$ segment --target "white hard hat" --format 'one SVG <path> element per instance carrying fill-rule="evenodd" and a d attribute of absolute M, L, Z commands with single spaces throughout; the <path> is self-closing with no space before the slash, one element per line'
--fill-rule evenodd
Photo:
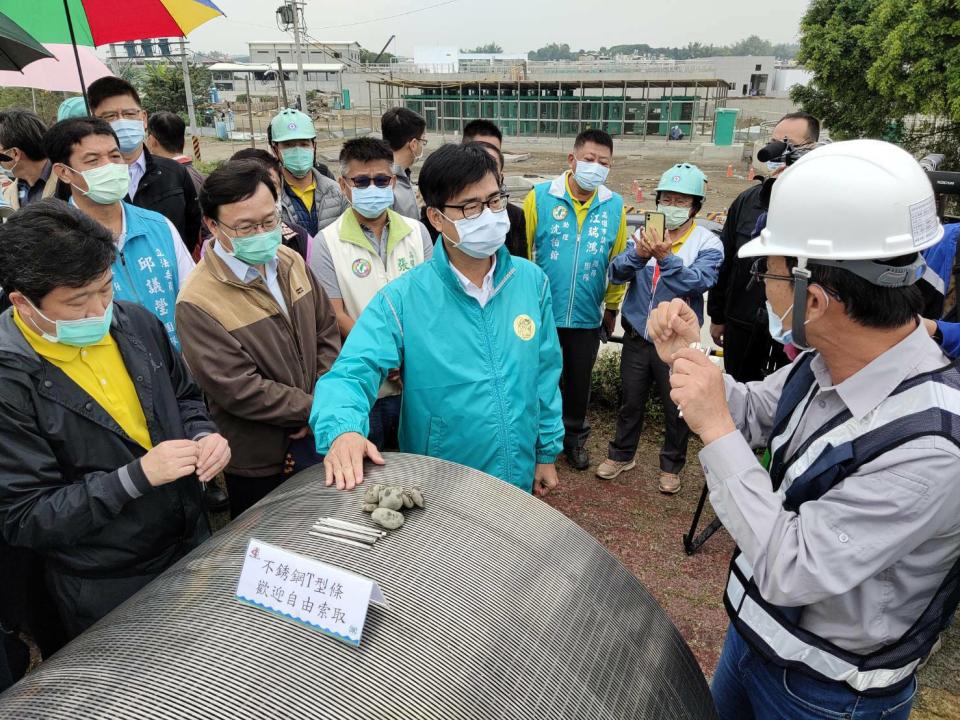
<path fill-rule="evenodd" d="M 739 257 L 778 256 L 828 260 L 878 260 L 916 253 L 939 242 L 944 232 L 938 218 L 931 183 L 915 159 L 903 149 L 887 142 L 865 139 L 832 143 L 807 154 L 783 172 L 773 185 L 766 227 L 759 236 L 739 249 Z"/>

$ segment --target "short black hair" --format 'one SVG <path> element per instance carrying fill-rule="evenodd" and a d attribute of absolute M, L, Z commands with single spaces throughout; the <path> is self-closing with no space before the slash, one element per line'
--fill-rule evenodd
<path fill-rule="evenodd" d="M 787 120 L 804 120 L 807 124 L 807 133 L 809 142 L 818 142 L 820 134 L 820 121 L 815 117 L 808 113 L 799 111 L 786 114 L 777 123 Z"/>
<path fill-rule="evenodd" d="M 393 161 L 393 153 L 390 146 L 383 140 L 368 136 L 364 136 L 347 140 L 343 145 L 339 157 L 341 168 L 345 168 L 348 163 L 352 161 L 363 163 L 378 161 L 385 161 L 392 165 Z"/>
<path fill-rule="evenodd" d="M 495 155 L 499 164 L 499 169 L 502 174 L 505 164 L 503 152 L 493 144 L 483 141 L 473 141 L 479 145 Z"/>
<path fill-rule="evenodd" d="M 843 305 L 847 315 L 852 320 L 866 327 L 885 329 L 899 328 L 923 313 L 924 301 L 922 292 L 916 284 L 910 286 L 894 288 L 878 286 L 851 272 L 839 267 L 816 264 L 812 259 L 807 266 L 811 274 L 809 284 L 818 284 Z M 883 260 L 884 265 L 907 266 L 916 260 L 916 253 L 905 256 Z M 789 269 L 797 266 L 797 258 L 787 257 L 786 262 Z"/>
<path fill-rule="evenodd" d="M 199 198 L 204 216 L 217 220 L 219 209 L 222 205 L 235 203 L 251 197 L 262 182 L 268 188 L 275 201 L 279 196 L 268 171 L 260 161 L 251 159 L 242 159 L 230 161 L 210 174 L 203 183 Z"/>
<path fill-rule="evenodd" d="M 95 112 L 98 107 L 106 100 L 113 97 L 127 95 L 131 96 L 139 107 L 142 108 L 142 103 L 136 88 L 129 82 L 121 78 L 113 76 L 107 76 L 99 79 L 90 84 L 87 89 L 88 104 L 91 112 Z"/>
<path fill-rule="evenodd" d="M 463 130 L 463 142 L 468 142 L 473 141 L 479 136 L 495 137 L 502 142 L 502 133 L 496 124 L 489 120 L 483 119 L 475 119 L 466 124 Z"/>
<path fill-rule="evenodd" d="M 381 117 L 381 133 L 383 138 L 390 146 L 393 151 L 399 150 L 411 140 L 422 136 L 426 128 L 426 122 L 422 116 L 412 110 L 402 107 L 389 108 Z"/>
<path fill-rule="evenodd" d="M 76 208 L 59 200 L 50 198 L 37 201 L 14 213 L 0 229 L 0 281 L 7 292 L 20 292 L 38 307 L 47 294 L 59 287 L 81 288 L 96 280 L 112 265 L 116 252 L 113 236 L 109 230 Z"/>
<path fill-rule="evenodd" d="M 427 158 L 420 172 L 418 183 L 421 194 L 427 207 L 442 209 L 450 198 L 460 193 L 467 187 L 482 181 L 489 173 L 499 180 L 499 170 L 494 159 L 480 142 L 463 144 L 445 144 Z"/>
<path fill-rule="evenodd" d="M 260 148 L 244 148 L 235 153 L 231 156 L 230 161 L 243 160 L 252 160 L 260 162 L 268 168 L 274 170 L 282 177 L 282 165 L 275 155 L 264 149 Z"/>
<path fill-rule="evenodd" d="M 184 149 L 186 125 L 183 119 L 175 113 L 168 111 L 160 111 L 150 115 L 148 121 L 147 132 L 154 137 L 161 147 L 168 152 L 182 154 Z"/>
<path fill-rule="evenodd" d="M 92 135 L 102 135 L 111 137 L 119 144 L 117 137 L 110 124 L 101 119 L 93 117 L 83 117 L 63 120 L 53 125 L 46 133 L 43 138 L 43 146 L 47 156 L 53 164 L 60 163 L 69 166 L 71 155 L 75 146 L 81 142 L 85 137 Z"/>
<path fill-rule="evenodd" d="M 591 142 L 606 147 L 613 153 L 613 140 L 610 134 L 600 129 L 591 128 L 580 132 L 576 137 L 574 144 L 574 150 L 579 149 L 587 142 Z"/>
<path fill-rule="evenodd" d="M 42 141 L 43 136 L 47 129 L 42 120 L 35 113 L 24 110 L 13 109 L 0 112 L 0 145 L 3 149 L 18 148 L 32 161 L 39 161 L 46 157 L 43 150 Z"/>

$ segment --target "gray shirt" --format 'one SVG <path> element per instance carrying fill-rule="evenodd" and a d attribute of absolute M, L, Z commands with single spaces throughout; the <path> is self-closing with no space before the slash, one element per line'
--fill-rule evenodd
<path fill-rule="evenodd" d="M 315 239 L 310 260 L 310 266 L 329 298 L 334 299 L 343 299 L 331 253 L 325 237 L 322 233 Z M 386 267 L 387 261 L 387 242 L 389 235 L 389 222 L 384 225 L 379 239 L 375 238 L 372 229 L 361 223 L 360 227 L 365 236 L 378 251 L 381 260 Z M 430 237 L 422 223 L 418 221 L 415 224 L 411 222 L 411 227 L 415 232 L 419 232 L 422 239 L 424 261 L 431 259 L 433 252 L 433 246 Z"/>
<path fill-rule="evenodd" d="M 394 189 L 394 202 L 392 206 L 393 210 L 406 217 L 416 220 L 420 219 L 420 212 L 416 192 L 413 186 L 409 171 L 397 164 L 393 164 L 393 171 L 396 177 L 396 181 Z"/>
<path fill-rule="evenodd" d="M 866 654 L 900 638 L 920 615 L 960 553 L 960 450 L 947 439 L 931 435 L 909 441 L 869 462 L 817 500 L 805 502 L 796 513 L 787 510 L 751 449 L 766 446 L 782 388 L 790 369 L 789 365 L 761 382 L 738 384 L 725 375 L 728 404 L 739 433 L 731 433 L 705 447 L 699 456 L 706 475 L 712 506 L 752 566 L 758 587 L 765 600 L 781 606 L 805 606 L 800 626 L 850 651 Z M 842 383 L 834 386 L 822 357 L 816 356 L 810 365 L 819 387 L 806 407 L 788 447 L 786 457 L 837 414 L 847 409 L 867 426 L 889 421 L 877 416 L 880 403 L 905 379 L 945 366 L 949 362 L 921 324 L 916 331 Z"/>

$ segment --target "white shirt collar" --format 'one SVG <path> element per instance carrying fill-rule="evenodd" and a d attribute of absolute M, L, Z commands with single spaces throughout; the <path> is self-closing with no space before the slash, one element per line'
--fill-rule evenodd
<path fill-rule="evenodd" d="M 492 258 L 491 267 L 484 277 L 480 287 L 477 286 L 457 269 L 451 261 L 450 267 L 460 283 L 465 293 L 469 296 L 477 300 L 481 307 L 485 307 L 493 293 L 493 278 L 496 267 L 496 257 L 495 254 Z"/>

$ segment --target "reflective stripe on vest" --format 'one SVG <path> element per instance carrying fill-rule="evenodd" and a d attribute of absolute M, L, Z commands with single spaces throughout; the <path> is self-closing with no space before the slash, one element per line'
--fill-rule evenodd
<path fill-rule="evenodd" d="M 855 660 L 858 656 L 850 652 L 846 658 L 825 649 L 821 644 L 806 641 L 792 624 L 776 617 L 768 604 L 759 597 L 759 593 L 749 592 L 748 587 L 756 591 L 756 585 L 750 581 L 746 587 L 735 571 L 730 571 L 725 596 L 725 605 L 737 629 L 750 645 L 778 664 L 804 665 L 826 679 L 845 683 L 859 692 L 893 687 L 911 678 L 922 658 L 914 659 L 902 667 L 861 670 Z M 752 569 L 742 554 L 738 553 L 733 563 L 749 582 L 752 578 Z M 776 658 L 770 658 L 770 653 L 756 647 L 758 638 L 775 654 Z"/>
<path fill-rule="evenodd" d="M 804 502 L 817 500 L 865 464 L 916 437 L 940 436 L 960 446 L 960 373 L 957 363 L 904 381 L 872 411 L 858 420 L 845 410 L 827 422 L 784 459 L 802 417 L 818 389 L 810 365 L 814 356 L 811 352 L 798 360 L 783 388 L 770 443 L 773 459 L 770 472 L 773 488 L 782 496 L 784 509 L 797 513 Z M 847 651 L 799 626 L 804 607 L 778 607 L 763 599 L 754 580 L 752 567 L 738 548 L 732 560 L 724 602 L 731 621 L 752 648 L 773 663 L 803 669 L 826 680 L 843 682 L 860 693 L 892 692 L 911 677 L 951 619 L 960 597 L 960 558 L 954 564 L 918 619 L 897 641 L 867 655 Z"/>

